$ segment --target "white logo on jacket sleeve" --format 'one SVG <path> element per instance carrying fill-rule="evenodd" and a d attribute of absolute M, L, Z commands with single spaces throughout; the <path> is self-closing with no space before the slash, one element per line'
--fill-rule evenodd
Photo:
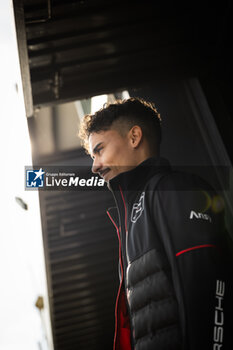
<path fill-rule="evenodd" d="M 224 324 L 224 317 L 223 302 L 225 291 L 225 282 L 217 279 L 216 284 L 216 304 L 215 308 L 214 325 L 214 340 L 213 349 L 215 350 L 219 349 L 223 346 Z"/>
<path fill-rule="evenodd" d="M 212 220 L 210 216 L 210 215 L 202 213 L 196 213 L 195 211 L 191 210 L 190 215 L 189 219 L 190 218 L 191 219 L 195 218 L 198 219 L 202 219 L 207 220 L 211 222 L 212 222 Z"/>
<path fill-rule="evenodd" d="M 131 214 L 131 220 L 134 224 L 136 222 L 141 215 L 144 209 L 144 202 L 145 192 L 143 192 L 140 197 L 139 201 L 133 204 L 133 206 Z"/>

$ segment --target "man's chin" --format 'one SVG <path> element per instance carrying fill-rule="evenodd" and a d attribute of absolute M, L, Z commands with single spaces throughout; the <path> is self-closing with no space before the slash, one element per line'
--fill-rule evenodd
<path fill-rule="evenodd" d="M 113 178 L 117 176 L 117 174 L 110 174 L 111 171 L 109 171 L 109 174 L 108 172 L 104 178 L 104 180 L 107 184 L 108 186 L 109 181 L 113 179 Z"/>
<path fill-rule="evenodd" d="M 113 177 L 114 176 L 108 177 L 106 175 L 106 179 L 105 177 L 104 180 L 108 185 L 109 182 Z"/>
<path fill-rule="evenodd" d="M 104 181 L 107 183 L 111 180 L 114 176 L 113 177 L 111 173 L 110 175 L 111 171 L 110 169 L 105 175 L 106 176 L 103 176 Z"/>
<path fill-rule="evenodd" d="M 110 189 L 110 180 L 111 180 L 116 177 L 121 173 L 119 172 L 120 173 L 106 174 L 106 178 L 105 176 L 104 180 L 106 183 L 108 188 Z"/>

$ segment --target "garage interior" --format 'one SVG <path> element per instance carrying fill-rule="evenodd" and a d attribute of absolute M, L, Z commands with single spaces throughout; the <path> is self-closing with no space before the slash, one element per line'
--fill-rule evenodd
<path fill-rule="evenodd" d="M 14 0 L 14 8 L 27 119 L 32 146 L 33 165 L 90 167 L 92 159 L 82 150 L 77 134 L 80 121 L 83 115 L 90 112 L 94 96 L 105 95 L 108 101 L 129 96 L 138 96 L 154 102 L 162 117 L 163 140 L 161 154 L 175 166 L 200 168 L 200 173 L 204 167 L 222 166 L 231 169 L 233 160 L 232 143 L 232 5 L 229 1 L 208 4 L 189 3 L 184 8 L 181 4 L 134 1 L 78 0 Z M 110 192 L 54 191 L 40 191 L 40 205 L 53 337 L 55 350 L 92 350 L 112 348 L 114 329 L 114 308 L 118 285 L 118 242 L 115 230 L 105 213 L 114 203 Z M 229 232 L 233 235 L 232 208 L 232 186 L 219 181 L 226 193 L 227 209 L 226 220 Z"/>

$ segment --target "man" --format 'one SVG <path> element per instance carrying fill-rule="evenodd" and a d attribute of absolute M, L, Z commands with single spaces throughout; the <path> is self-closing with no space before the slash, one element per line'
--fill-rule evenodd
<path fill-rule="evenodd" d="M 168 161 L 160 157 L 159 151 L 161 138 L 160 116 L 152 104 L 136 98 L 132 98 L 111 104 L 92 115 L 85 116 L 80 133 L 84 146 L 93 159 L 92 171 L 104 178 L 113 194 L 117 208 L 117 215 L 109 211 L 108 214 L 118 233 L 119 241 L 120 284 L 116 304 L 116 325 L 114 343 L 114 349 L 119 350 L 134 349 L 138 350 L 211 349 L 230 349 L 232 345 L 230 334 L 230 309 L 228 301 L 232 290 L 223 260 L 224 240 L 223 208 L 222 201 L 205 182 L 196 176 L 172 171 Z"/>

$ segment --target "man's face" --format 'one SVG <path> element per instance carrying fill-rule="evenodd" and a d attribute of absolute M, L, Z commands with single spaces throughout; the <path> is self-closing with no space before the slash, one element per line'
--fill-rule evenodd
<path fill-rule="evenodd" d="M 136 166 L 137 164 L 131 145 L 130 139 L 128 135 L 123 136 L 117 131 L 113 129 L 105 131 L 91 133 L 89 137 L 89 144 L 90 154 L 93 160 L 92 171 L 94 173 L 98 173 L 107 182 L 114 177 L 121 173 L 129 170 Z"/>

